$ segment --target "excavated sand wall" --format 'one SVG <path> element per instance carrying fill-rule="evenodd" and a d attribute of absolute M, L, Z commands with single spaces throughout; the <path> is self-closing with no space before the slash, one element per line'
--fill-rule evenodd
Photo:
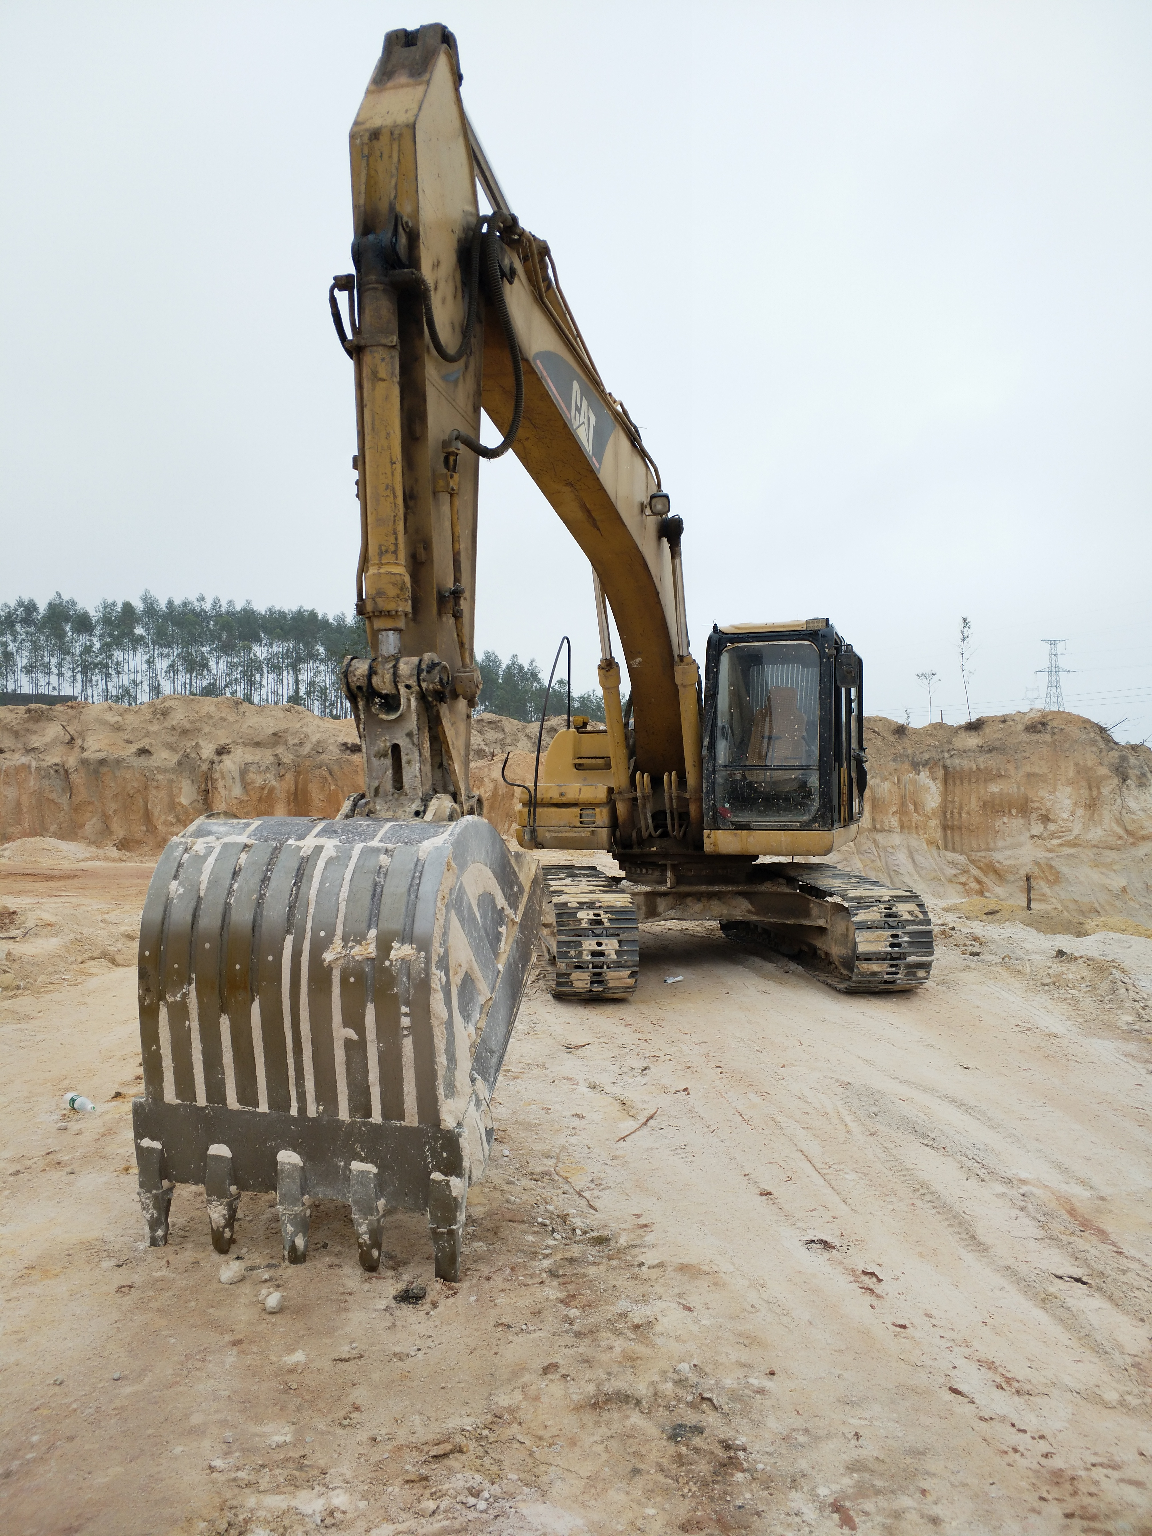
<path fill-rule="evenodd" d="M 237 700 L 167 697 L 142 706 L 75 704 L 0 708 L 0 842 L 35 835 L 152 853 L 209 808 L 247 817 L 262 815 L 336 814 L 347 795 L 362 787 L 363 777 L 354 722 L 323 720 L 301 707 L 251 706 Z"/>
<path fill-rule="evenodd" d="M 866 723 L 870 778 L 863 829 L 841 862 L 947 901 L 982 896 L 1023 905 L 1026 874 L 1032 873 L 1035 906 L 1082 917 L 1111 917 L 1152 926 L 1152 749 L 1116 744 L 1099 726 L 1076 715 L 1036 712 L 986 719 L 973 728 L 936 725 L 914 730 L 880 718 Z M 363 780 L 354 723 L 322 719 L 299 707 L 250 706 L 235 700 L 168 697 L 140 707 L 81 704 L 0 708 L 0 843 L 34 835 L 155 854 L 167 840 L 209 809 L 246 817 L 271 814 L 332 815 Z M 500 779 L 506 752 L 508 779 L 530 782 L 538 727 L 489 715 L 473 721 L 473 779 L 490 820 L 507 836 L 514 823 L 514 791 Z M 561 721 L 548 721 L 545 745 Z"/>
<path fill-rule="evenodd" d="M 139 707 L 99 704 L 31 705 L 0 708 L 0 843 L 40 836 L 151 855 L 208 809 L 239 815 L 335 815 L 348 795 L 364 788 L 360 749 L 353 721 L 324 719 L 296 706 L 252 706 L 236 700 L 170 696 Z M 514 816 L 513 790 L 501 782 L 500 768 L 510 750 L 509 778 L 531 777 L 538 726 L 482 715 L 472 723 L 475 789 L 493 802 L 493 822 L 510 829 Z M 563 721 L 550 720 L 545 729 L 545 746 Z"/>
<path fill-rule="evenodd" d="M 1036 711 L 975 721 L 974 727 L 937 724 L 915 730 L 880 718 L 866 722 L 869 789 L 860 837 L 840 861 L 944 900 L 983 896 L 1024 905 L 1027 874 L 1033 875 L 1034 905 L 1081 917 L 1112 916 L 1152 925 L 1152 749 L 1116 743 L 1099 725 L 1076 715 Z"/>

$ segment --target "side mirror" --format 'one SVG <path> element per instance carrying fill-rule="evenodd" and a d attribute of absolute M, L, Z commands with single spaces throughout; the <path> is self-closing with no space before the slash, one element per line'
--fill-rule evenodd
<path fill-rule="evenodd" d="M 847 650 L 836 658 L 835 676 L 837 685 L 843 688 L 855 688 L 860 686 L 862 670 L 860 657 L 853 651 Z"/>

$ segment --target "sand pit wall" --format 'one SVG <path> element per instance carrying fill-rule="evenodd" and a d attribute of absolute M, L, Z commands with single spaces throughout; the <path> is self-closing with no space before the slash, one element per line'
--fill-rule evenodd
<path fill-rule="evenodd" d="M 260 815 L 333 815 L 364 780 L 354 722 L 325 720 L 298 706 L 252 706 L 236 700 L 168 697 L 140 706 L 81 704 L 0 708 L 0 841 L 40 836 L 117 848 L 132 853 L 157 853 L 170 838 L 210 808 L 248 818 Z"/>
<path fill-rule="evenodd" d="M 143 854 L 157 854 L 169 839 L 210 809 L 248 818 L 266 815 L 336 815 L 347 796 L 364 788 L 360 749 L 353 721 L 324 719 L 296 706 L 252 706 L 233 699 L 168 697 L 137 707 L 102 704 L 29 705 L 0 708 L 0 843 L 37 836 Z M 538 726 L 486 714 L 473 721 L 474 787 L 493 802 L 493 820 L 511 827 L 514 791 L 501 782 L 500 768 L 510 750 L 509 777 L 530 776 Z M 548 721 L 544 739 L 548 744 L 563 719 Z"/>
<path fill-rule="evenodd" d="M 987 897 L 1023 906 L 1026 874 L 1032 873 L 1036 909 L 1152 925 L 1152 750 L 1117 744 L 1097 725 L 1076 715 L 1036 712 L 984 719 L 975 728 L 935 725 L 916 730 L 879 718 L 867 722 L 870 783 L 862 834 L 840 861 L 945 901 Z M 353 722 L 322 719 L 299 707 L 249 706 L 233 699 L 166 698 L 138 707 L 81 704 L 0 708 L 0 842 L 40 836 L 152 855 L 204 811 L 229 811 L 236 815 L 334 815 L 347 796 L 362 787 L 361 758 Z M 473 721 L 473 780 L 488 816 L 507 836 L 514 823 L 514 791 L 500 779 L 506 753 L 510 780 L 531 781 L 537 726 L 486 714 Z M 545 744 L 563 720 L 549 720 Z"/>
<path fill-rule="evenodd" d="M 1035 711 L 975 721 L 973 726 L 933 725 L 916 730 L 878 717 L 866 723 L 869 783 L 864 822 L 857 842 L 840 861 L 946 901 L 985 896 L 1024 906 L 1027 874 L 1032 874 L 1034 907 L 1084 918 L 1109 917 L 1152 926 L 1152 749 L 1116 743 L 1099 725 L 1076 715 Z"/>

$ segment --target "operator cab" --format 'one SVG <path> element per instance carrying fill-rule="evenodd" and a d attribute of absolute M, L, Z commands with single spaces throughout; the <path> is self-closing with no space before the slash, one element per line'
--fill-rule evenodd
<path fill-rule="evenodd" d="M 867 778 L 863 742 L 861 659 L 824 618 L 794 623 L 716 627 L 709 637 L 706 663 L 704 737 L 704 808 L 705 850 L 712 852 L 821 855 L 853 839 L 858 828 Z"/>

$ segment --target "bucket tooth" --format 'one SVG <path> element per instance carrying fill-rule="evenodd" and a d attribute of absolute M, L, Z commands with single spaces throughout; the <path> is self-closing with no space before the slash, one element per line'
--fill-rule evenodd
<path fill-rule="evenodd" d="M 299 1155 L 289 1150 L 280 1150 L 277 1155 L 277 1203 L 285 1261 L 291 1264 L 302 1264 L 306 1261 L 310 1219 L 308 1198 L 305 1192 L 305 1171 L 303 1162 Z"/>
<path fill-rule="evenodd" d="M 375 1165 L 352 1161 L 350 1169 L 350 1202 L 360 1264 L 365 1271 L 374 1272 L 379 1269 L 382 1248 L 383 1222 L 386 1206 L 380 1195 L 378 1170 Z"/>
<path fill-rule="evenodd" d="M 153 1247 L 166 1246 L 169 1234 L 169 1215 L 173 1192 L 172 1182 L 164 1178 L 165 1166 L 163 1146 L 161 1142 L 148 1138 L 138 1138 L 135 1143 L 138 1168 L 138 1190 L 141 1209 L 145 1220 L 149 1246 Z"/>
<path fill-rule="evenodd" d="M 240 1191 L 234 1180 L 232 1153 L 226 1145 L 218 1143 L 209 1147 L 206 1160 L 205 1191 L 213 1247 L 218 1253 L 226 1254 L 232 1245 L 238 1211 Z"/>
<path fill-rule="evenodd" d="M 452 1282 L 459 1280 L 467 1191 L 467 1184 L 463 1179 L 434 1172 L 429 1180 L 428 1214 L 435 1255 L 435 1273 L 437 1278 Z"/>

